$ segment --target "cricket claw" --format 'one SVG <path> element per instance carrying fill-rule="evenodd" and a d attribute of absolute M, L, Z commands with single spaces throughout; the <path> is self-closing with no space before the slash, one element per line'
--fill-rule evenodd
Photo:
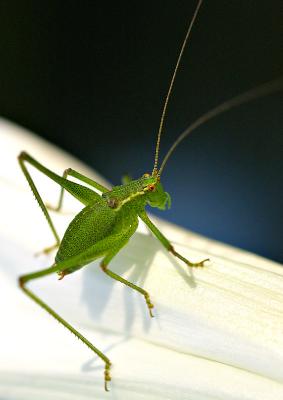
<path fill-rule="evenodd" d="M 168 250 L 175 256 L 180 259 L 184 262 L 190 267 L 194 268 L 195 267 L 204 267 L 204 263 L 207 261 L 211 261 L 208 258 L 201 261 L 197 263 L 193 263 L 191 262 L 187 259 L 182 256 L 182 255 L 175 251 L 176 250 L 172 247 L 174 246 L 170 246 Z"/>
<path fill-rule="evenodd" d="M 188 265 L 191 267 L 196 268 L 200 267 L 204 267 L 205 262 L 210 261 L 210 259 L 208 258 L 206 259 L 205 259 L 197 263 L 192 263 L 188 261 Z"/>
<path fill-rule="evenodd" d="M 108 381 L 105 380 L 104 387 L 105 391 L 108 392 L 110 391 L 108 387 Z"/>
<path fill-rule="evenodd" d="M 111 381 L 110 370 L 111 364 L 106 364 L 105 368 L 104 377 L 105 377 L 104 380 L 104 387 L 105 391 L 109 392 L 108 383 L 109 382 Z"/>
<path fill-rule="evenodd" d="M 148 293 L 147 292 L 144 294 L 147 306 L 149 311 L 150 317 L 154 317 L 153 312 L 152 314 L 152 310 L 154 307 L 155 306 L 151 303 L 150 298 Z"/>
<path fill-rule="evenodd" d="M 59 273 L 58 271 L 58 276 L 59 276 L 58 280 L 62 280 L 66 274 L 64 271 L 60 271 Z"/>

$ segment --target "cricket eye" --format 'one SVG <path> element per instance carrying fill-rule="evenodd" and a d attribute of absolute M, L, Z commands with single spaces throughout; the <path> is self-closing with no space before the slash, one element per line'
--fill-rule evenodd
<path fill-rule="evenodd" d="M 147 186 L 148 191 L 154 191 L 156 187 L 154 184 L 151 184 Z"/>
<path fill-rule="evenodd" d="M 149 178 L 151 175 L 149 173 L 145 173 L 144 175 L 143 173 L 143 178 Z"/>
<path fill-rule="evenodd" d="M 117 208 L 118 204 L 118 200 L 115 198 L 110 198 L 107 202 L 107 203 L 109 207 L 114 209 Z"/>

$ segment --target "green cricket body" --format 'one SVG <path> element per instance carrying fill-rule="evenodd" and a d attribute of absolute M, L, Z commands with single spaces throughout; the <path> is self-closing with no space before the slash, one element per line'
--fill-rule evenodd
<path fill-rule="evenodd" d="M 168 193 L 164 191 L 158 176 L 152 176 L 145 174 L 139 179 L 132 181 L 125 185 L 115 186 L 109 191 L 105 192 L 98 198 L 84 208 L 71 222 L 65 233 L 55 258 L 57 264 L 72 257 L 100 242 L 101 245 L 96 258 L 103 256 L 108 249 L 118 248 L 122 248 L 136 229 L 138 225 L 138 215 L 144 211 L 146 204 L 165 210 L 167 203 L 170 207 L 170 197 Z M 82 259 L 80 264 L 61 271 L 60 275 L 64 276 L 73 272 L 79 269 L 90 262 L 87 257 Z M 93 253 L 90 258 L 93 260 Z"/>

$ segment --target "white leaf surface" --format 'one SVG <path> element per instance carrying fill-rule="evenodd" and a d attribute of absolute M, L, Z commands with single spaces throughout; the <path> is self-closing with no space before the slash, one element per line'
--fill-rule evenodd
<path fill-rule="evenodd" d="M 165 251 L 159 242 L 141 226 L 130 242 L 113 260 L 111 269 L 148 290 L 154 304 L 155 318 L 150 319 L 143 298 L 118 282 L 114 282 L 101 271 L 97 261 L 59 282 L 56 275 L 32 282 L 29 286 L 52 307 L 84 334 L 112 360 L 112 373 L 111 392 L 106 394 L 103 389 L 103 363 L 67 331 L 22 293 L 17 285 L 17 276 L 52 265 L 52 255 L 34 258 L 35 252 L 53 243 L 53 237 L 42 213 L 34 199 L 17 163 L 17 155 L 24 149 L 45 165 L 61 175 L 65 168 L 72 167 L 105 184 L 102 178 L 69 155 L 22 129 L 4 120 L 0 120 L 0 201 L 1 209 L 0 286 L 1 321 L 0 338 L 0 400 L 29 399 L 113 399 L 236 400 L 277 400 L 283 398 L 283 271 L 278 264 L 260 257 L 202 237 L 163 221 L 155 221 L 179 252 L 193 261 L 209 257 L 212 261 L 204 269 L 190 270 Z M 51 214 L 61 234 L 80 207 L 76 200 L 67 195 L 63 215 Z M 59 194 L 58 186 L 33 170 L 40 191 L 46 201 L 55 203 Z"/>

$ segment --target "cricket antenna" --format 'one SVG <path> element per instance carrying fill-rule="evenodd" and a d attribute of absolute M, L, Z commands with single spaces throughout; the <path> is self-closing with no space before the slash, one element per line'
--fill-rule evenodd
<path fill-rule="evenodd" d="M 187 32 L 180 51 L 170 83 L 168 91 L 165 100 L 162 113 L 157 137 L 155 153 L 154 164 L 152 175 L 159 175 L 158 168 L 158 163 L 160 143 L 161 136 L 163 131 L 163 127 L 167 109 L 168 103 L 172 90 L 176 76 L 180 63 L 183 53 L 189 37 L 196 18 L 201 5 L 203 0 L 199 0 L 193 16 L 188 28 Z"/>
<path fill-rule="evenodd" d="M 271 94 L 283 90 L 283 77 L 278 78 L 278 79 L 270 81 L 230 99 L 224 102 L 202 115 L 191 124 L 176 140 L 170 148 L 163 160 L 158 174 L 160 177 L 168 160 L 178 145 L 190 134 L 200 126 L 219 115 L 231 109 L 254 100 Z"/>

